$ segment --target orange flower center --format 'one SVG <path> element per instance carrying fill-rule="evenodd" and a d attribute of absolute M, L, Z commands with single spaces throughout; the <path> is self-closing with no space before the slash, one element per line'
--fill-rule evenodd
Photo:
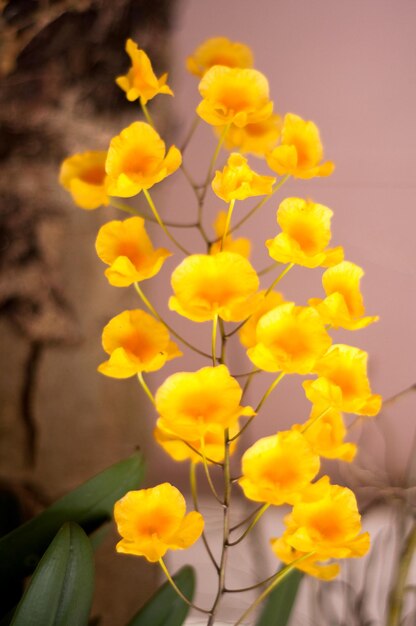
<path fill-rule="evenodd" d="M 137 533 L 139 537 L 156 535 L 161 536 L 168 534 L 171 530 L 174 519 L 172 515 L 164 509 L 156 508 L 146 513 L 144 511 L 137 522 L 136 527 Z"/>
<path fill-rule="evenodd" d="M 276 459 L 269 459 L 267 466 L 262 474 L 266 480 L 271 480 L 269 481 L 284 488 L 289 488 L 293 485 L 299 482 L 300 476 L 298 467 L 286 456 L 281 455 Z"/>
<path fill-rule="evenodd" d="M 233 56 L 222 53 L 212 57 L 209 62 L 209 67 L 211 67 L 215 65 L 222 65 L 230 67 L 235 67 L 237 66 L 237 62 L 235 58 Z"/>
<path fill-rule="evenodd" d="M 148 260 L 148 255 L 143 254 L 141 250 L 138 247 L 136 242 L 123 241 L 118 244 L 114 258 L 121 256 L 127 257 L 133 264 L 137 269 L 145 264 L 145 261 Z"/>
<path fill-rule="evenodd" d="M 340 365 L 332 371 L 327 376 L 330 381 L 341 388 L 344 399 L 352 399 L 360 395 L 359 381 L 350 367 Z"/>
<path fill-rule="evenodd" d="M 143 362 L 152 359 L 158 351 L 148 334 L 141 333 L 140 330 L 135 329 L 123 342 L 122 347 L 128 352 Z"/>
<path fill-rule="evenodd" d="M 344 536 L 345 532 L 344 526 L 338 512 L 331 507 L 327 507 L 323 509 L 322 508 L 309 519 L 308 524 L 324 539 L 331 541 L 335 541 L 342 538 Z"/>
<path fill-rule="evenodd" d="M 240 293 L 234 284 L 233 278 L 220 275 L 216 276 L 205 276 L 203 282 L 195 294 L 195 297 L 210 303 L 213 308 L 220 307 L 225 305 L 236 296 L 240 295 Z"/>
<path fill-rule="evenodd" d="M 246 87 L 239 85 L 227 84 L 222 87 L 218 100 L 226 109 L 233 111 L 240 111 L 252 106 L 252 100 L 249 96 Z"/>
<path fill-rule="evenodd" d="M 303 331 L 299 327 L 295 322 L 287 322 L 284 326 L 274 340 L 272 345 L 278 350 L 281 350 L 295 358 L 301 358 L 308 355 L 311 350 L 311 334 Z"/>
<path fill-rule="evenodd" d="M 142 146 L 137 146 L 127 151 L 123 158 L 122 169 L 128 176 L 142 175 L 146 176 L 154 171 L 158 164 L 158 160 L 154 155 L 144 152 Z"/>
<path fill-rule="evenodd" d="M 81 181 L 91 185 L 100 186 L 102 185 L 105 177 L 105 170 L 103 166 L 94 166 L 81 173 L 79 177 Z"/>
<path fill-rule="evenodd" d="M 288 230 L 288 235 L 298 242 L 301 249 L 308 254 L 314 254 L 320 250 L 319 240 L 316 234 L 316 224 L 311 223 L 311 220 L 305 219 L 298 219 L 292 222 Z"/>

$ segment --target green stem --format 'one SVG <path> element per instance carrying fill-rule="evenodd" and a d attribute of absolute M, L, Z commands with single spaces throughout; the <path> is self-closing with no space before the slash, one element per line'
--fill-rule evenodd
<path fill-rule="evenodd" d="M 162 229 L 171 241 L 187 256 L 191 254 L 188 250 L 182 246 L 170 232 L 161 218 L 152 199 L 148 190 L 143 188 L 143 192 L 150 207 L 158 223 Z"/>
<path fill-rule="evenodd" d="M 229 235 L 230 234 L 239 228 L 243 224 L 259 209 L 275 194 L 288 179 L 291 175 L 286 175 L 277 183 L 275 187 L 270 194 L 266 196 L 251 209 L 243 218 L 238 221 L 230 231 Z"/>
<path fill-rule="evenodd" d="M 139 382 L 141 385 L 148 398 L 149 398 L 151 402 L 155 407 L 155 399 L 152 393 L 147 385 L 144 380 L 142 372 L 139 372 L 137 375 Z"/>
<path fill-rule="evenodd" d="M 191 461 L 190 466 L 190 484 L 193 503 L 195 511 L 199 512 L 198 498 L 197 491 L 196 466 L 195 462 Z M 210 547 L 204 529 L 201 536 L 209 557 L 218 573 L 220 569 L 218 564 L 214 556 Z"/>
<path fill-rule="evenodd" d="M 406 593 L 406 584 L 408 577 L 410 568 L 414 554 L 416 550 L 416 523 L 412 529 L 407 538 L 400 557 L 395 583 L 391 590 L 389 598 L 388 615 L 386 626 L 399 626 L 403 609 L 405 593 Z"/>
<path fill-rule="evenodd" d="M 218 607 L 225 590 L 225 576 L 227 557 L 228 543 L 230 528 L 229 511 L 231 495 L 230 466 L 230 455 L 229 448 L 230 444 L 229 433 L 229 429 L 226 428 L 224 438 L 224 491 L 223 514 L 223 538 L 221 555 L 220 560 L 220 569 L 218 579 L 218 590 L 213 605 L 212 605 L 210 618 L 208 619 L 207 626 L 212 626 L 215 622 L 215 618 Z"/>
<path fill-rule="evenodd" d="M 274 262 L 268 266 L 257 272 L 258 276 L 262 276 L 268 273 L 277 267 L 277 266 L 282 265 L 282 264 L 278 262 Z"/>
<path fill-rule="evenodd" d="M 194 604 L 183 594 L 174 581 L 169 572 L 164 562 L 162 557 L 160 557 L 159 561 L 158 561 L 166 577 L 173 588 L 180 598 L 189 606 L 200 612 L 206 614 L 210 614 L 210 611 L 199 607 Z"/>
<path fill-rule="evenodd" d="M 257 588 L 266 584 L 275 578 L 276 574 L 274 574 L 260 582 L 252 585 L 248 587 L 236 589 L 226 589 L 224 590 L 228 593 L 241 593 L 253 590 Z"/>
<path fill-rule="evenodd" d="M 143 219 L 154 223 L 158 223 L 156 219 L 153 215 L 148 215 L 131 206 L 112 197 L 109 205 L 131 215 L 136 216 L 142 217 Z M 197 228 L 199 224 L 195 223 L 181 223 L 166 221 L 163 222 L 167 226 L 175 228 Z"/>
<path fill-rule="evenodd" d="M 189 143 L 192 138 L 194 133 L 198 126 L 201 120 L 200 116 L 195 116 L 195 117 L 191 126 L 180 149 L 181 153 L 183 153 L 186 149 Z"/>
<path fill-rule="evenodd" d="M 235 199 L 232 199 L 230 202 L 227 214 L 225 226 L 221 241 L 220 250 L 222 251 L 224 247 L 227 235 L 230 225 L 232 215 L 235 203 Z"/>
<path fill-rule="evenodd" d="M 216 364 L 216 347 L 217 335 L 218 317 L 218 313 L 214 314 L 212 332 L 212 359 L 213 365 L 215 368 Z"/>
<path fill-rule="evenodd" d="M 303 433 L 307 431 L 310 428 L 320 419 L 326 414 L 328 413 L 328 412 L 331 408 L 331 406 L 328 406 L 320 413 L 307 425 L 302 428 L 300 432 Z"/>
<path fill-rule="evenodd" d="M 255 609 L 284 578 L 295 568 L 297 564 L 313 555 L 315 552 L 310 552 L 295 560 L 291 563 L 279 571 L 273 578 L 271 583 L 256 599 L 248 608 L 242 615 L 237 622 L 235 622 L 234 626 L 238 626 L 243 623 L 247 616 Z"/>
<path fill-rule="evenodd" d="M 201 437 L 200 446 L 201 444 L 201 453 L 204 469 L 208 484 L 213 495 L 217 501 L 221 504 L 223 504 L 222 500 L 219 496 L 212 481 L 209 470 L 207 459 L 205 455 L 205 447 L 203 437 Z"/>
<path fill-rule="evenodd" d="M 203 454 L 190 444 L 190 443 L 183 439 L 178 439 L 183 443 L 196 454 L 201 457 L 201 461 L 203 458 Z M 210 463 L 219 467 L 223 467 L 223 463 L 214 460 L 209 457 L 205 456 L 206 460 Z"/>
<path fill-rule="evenodd" d="M 243 526 L 247 523 L 254 517 L 258 514 L 258 512 L 262 509 L 264 505 L 260 505 L 260 506 L 250 513 L 250 515 L 243 520 L 237 524 L 230 528 L 230 532 L 232 532 Z"/>
<path fill-rule="evenodd" d="M 144 116 L 149 125 L 155 128 L 155 126 L 152 118 L 150 114 L 146 105 L 146 103 L 145 105 L 140 97 L 140 102 Z"/>
<path fill-rule="evenodd" d="M 234 546 L 240 543 L 248 534 L 257 523 L 267 509 L 269 508 L 270 504 L 266 502 L 258 511 L 251 522 L 241 536 L 236 540 L 228 543 L 228 546 Z"/>
<path fill-rule="evenodd" d="M 284 372 L 281 372 L 277 377 L 272 383 L 267 390 L 260 401 L 255 410 L 256 413 L 258 413 L 266 400 L 278 384 L 283 378 L 285 374 Z"/>
<path fill-rule="evenodd" d="M 295 263 L 289 263 L 285 268 L 272 283 L 266 291 L 265 294 L 265 298 L 273 289 L 282 279 L 293 267 Z"/>
<path fill-rule="evenodd" d="M 195 352 L 207 358 L 211 359 L 211 355 L 200 350 L 191 344 L 180 335 L 170 326 L 169 326 L 156 310 L 145 295 L 141 288 L 139 283 L 135 281 L 134 286 L 136 291 L 142 300 L 145 305 L 151 312 L 169 331 L 172 335 L 189 348 Z"/>
<path fill-rule="evenodd" d="M 225 332 L 224 324 L 223 320 L 219 317 L 219 324 L 221 336 L 221 348 L 220 363 L 223 364 L 225 363 L 226 353 L 227 338 Z"/>
<path fill-rule="evenodd" d="M 215 163 L 217 159 L 223 144 L 226 136 L 231 125 L 231 122 L 224 127 L 217 144 L 217 146 L 208 167 L 208 172 L 200 196 L 201 204 L 203 204 L 208 188 L 208 186 L 211 181 L 212 175 L 214 171 Z"/>
<path fill-rule="evenodd" d="M 136 216 L 142 217 L 144 219 L 149 219 L 148 217 L 141 213 L 133 207 L 112 197 L 111 196 L 110 206 L 111 206 L 131 215 Z"/>
<path fill-rule="evenodd" d="M 247 421 L 245 425 L 241 428 L 237 434 L 232 437 L 230 441 L 233 441 L 241 436 L 251 423 L 258 413 L 262 407 L 264 403 L 268 397 L 285 375 L 285 373 L 281 372 L 278 377 L 274 380 L 263 396 L 255 410 L 255 415 L 251 416 Z"/>

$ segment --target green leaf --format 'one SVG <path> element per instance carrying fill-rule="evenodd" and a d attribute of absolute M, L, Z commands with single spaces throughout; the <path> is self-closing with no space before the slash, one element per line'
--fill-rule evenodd
<path fill-rule="evenodd" d="M 127 626 L 180 626 L 184 623 L 190 608 L 176 593 L 167 580 L 132 619 Z M 195 570 L 190 566 L 183 566 L 173 578 L 182 593 L 191 601 L 193 600 L 195 588 Z"/>
<path fill-rule="evenodd" d="M 287 626 L 303 574 L 299 570 L 295 569 L 289 573 L 275 589 L 271 592 L 266 601 L 262 612 L 255 626 Z"/>
<path fill-rule="evenodd" d="M 90 542 L 86 534 L 76 523 L 66 523 L 61 528 L 40 561 L 31 580 L 30 584 L 18 606 L 10 626 L 87 626 L 92 601 L 94 586 L 94 575 L 93 552 Z"/>
<path fill-rule="evenodd" d="M 141 453 L 135 453 L 130 457 L 114 465 L 97 475 L 56 502 L 38 516 L 14 530 L 0 539 L 0 584 L 2 589 L 4 581 L 21 578 L 32 573 L 42 555 L 60 528 L 65 522 L 72 521 L 77 523 L 88 533 L 94 531 L 106 521 L 111 520 L 114 503 L 128 491 L 137 488 L 143 480 L 144 472 L 144 465 Z"/>

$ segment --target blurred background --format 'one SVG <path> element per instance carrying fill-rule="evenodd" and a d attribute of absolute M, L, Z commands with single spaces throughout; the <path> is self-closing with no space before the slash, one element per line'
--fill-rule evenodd
<path fill-rule="evenodd" d="M 128 104 L 113 78 L 128 69 L 124 40 L 130 36 L 150 55 L 158 76 L 166 70 L 176 98 L 158 97 L 149 106 L 166 144 L 181 144 L 192 122 L 198 100 L 197 79 L 185 72 L 184 61 L 205 38 L 222 35 L 247 44 L 254 50 L 255 67 L 268 77 L 277 113 L 295 112 L 319 126 L 327 158 L 337 165 L 331 178 L 289 182 L 256 219 L 240 231 L 254 240 L 252 261 L 257 269 L 269 264 L 264 241 L 277 233 L 275 214 L 279 201 L 289 195 L 309 197 L 333 209 L 333 243 L 344 246 L 347 258 L 365 268 L 362 286 L 368 315 L 380 314 L 380 322 L 354 334 L 338 331 L 335 341 L 350 343 L 370 352 L 369 371 L 373 391 L 388 400 L 380 417 L 355 424 L 350 436 L 361 444 L 355 465 L 329 468 L 337 480 L 354 488 L 381 544 L 390 545 L 391 572 L 402 546 L 397 537 L 404 537 L 415 513 L 415 358 L 415 194 L 414 155 L 416 151 L 416 46 L 414 36 L 416 5 L 412 0 L 354 0 L 347 2 L 296 0 L 236 0 L 201 2 L 197 0 L 4 0 L 0 2 L 0 161 L 0 339 L 1 351 L 0 484 L 3 501 L 17 504 L 3 524 L 3 532 L 140 445 L 148 455 L 148 485 L 167 479 L 186 490 L 186 467 L 174 464 L 152 441 L 155 414 L 134 379 L 119 382 L 99 375 L 95 369 L 102 360 L 101 331 L 108 320 L 122 310 L 141 306 L 133 291 L 109 287 L 93 247 L 98 227 L 110 219 L 124 217 L 109 208 L 87 213 L 75 207 L 57 182 L 60 161 L 73 152 L 106 148 L 111 137 L 141 115 L 136 104 Z M 117 557 L 113 552 L 114 535 L 98 556 L 98 590 L 95 610 L 105 626 L 121 624 L 155 586 L 158 572 L 135 559 Z M 245 446 L 276 429 L 306 419 L 309 409 L 297 377 L 286 377 L 246 436 Z M 209 350 L 210 325 L 190 324 L 167 310 L 168 276 L 181 259 L 177 253 L 166 264 L 161 275 L 144 286 L 148 295 L 178 331 Z M 194 198 L 180 172 L 154 190 L 158 208 L 167 219 L 187 220 L 196 210 Z M 281 286 L 285 296 L 301 304 L 321 293 L 320 274 L 296 267 Z M 184 158 L 197 179 L 204 176 L 216 142 L 211 129 L 201 124 Z M 296 618 L 296 624 L 381 624 L 377 602 L 370 602 L 369 615 L 328 615 L 328 601 L 315 614 Z M 189 353 L 180 365 L 175 361 L 147 378 L 153 390 L 178 367 L 188 371 L 207 364 Z M 188 231 L 177 232 L 178 238 L 194 250 L 202 250 L 201 241 Z M 209 229 L 219 208 L 213 194 L 207 201 L 205 225 Z M 271 380 L 266 374 L 264 382 L 253 385 L 247 401 L 254 404 Z M 350 605 L 359 606 L 348 580 L 338 585 Z M 245 353 L 236 343 L 230 361 L 239 372 Z M 155 243 L 169 247 L 162 233 L 150 226 L 149 231 Z M 255 574 L 255 556 L 245 567 Z M 253 158 L 253 167 L 266 171 L 260 161 Z M 378 596 L 386 599 L 388 583 Z"/>

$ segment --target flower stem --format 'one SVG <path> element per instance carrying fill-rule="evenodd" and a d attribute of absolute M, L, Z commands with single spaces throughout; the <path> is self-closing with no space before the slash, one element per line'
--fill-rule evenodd
<path fill-rule="evenodd" d="M 259 403 L 255 410 L 255 414 L 248 419 L 244 426 L 240 429 L 238 433 L 232 437 L 230 441 L 233 441 L 241 436 L 251 423 L 260 410 L 266 400 L 271 393 L 282 379 L 286 373 L 281 372 L 278 377 L 274 380 L 265 393 Z"/>
<path fill-rule="evenodd" d="M 193 503 L 195 511 L 199 512 L 198 498 L 197 491 L 196 466 L 195 462 L 191 461 L 190 466 L 190 484 Z M 210 547 L 204 529 L 201 536 L 208 555 L 218 574 L 220 569 L 218 564 L 214 556 Z"/>
<path fill-rule="evenodd" d="M 192 124 L 190 128 L 180 149 L 181 153 L 183 153 L 186 149 L 189 143 L 192 138 L 194 133 L 198 126 L 201 120 L 200 116 L 195 116 L 195 117 Z"/>
<path fill-rule="evenodd" d="M 273 289 L 282 279 L 293 267 L 295 263 L 289 263 L 285 268 L 272 283 L 266 291 L 265 294 L 265 298 Z"/>
<path fill-rule="evenodd" d="M 211 160 L 209 166 L 206 178 L 201 193 L 201 203 L 203 203 L 207 192 L 208 186 L 211 180 L 215 165 L 217 159 L 231 124 L 232 123 L 228 123 L 223 129 L 216 147 L 215 151 Z"/>
<path fill-rule="evenodd" d="M 152 118 L 146 105 L 146 104 L 143 103 L 142 98 L 140 98 L 140 102 L 144 116 L 149 125 L 155 128 L 155 126 Z"/>
<path fill-rule="evenodd" d="M 257 523 L 267 509 L 269 508 L 270 504 L 266 502 L 257 512 L 251 522 L 241 536 L 236 540 L 228 543 L 228 546 L 234 546 L 240 543 L 248 534 Z"/>
<path fill-rule="evenodd" d="M 211 359 L 211 355 L 200 350 L 191 344 L 180 335 L 170 326 L 169 326 L 156 310 L 145 295 L 141 288 L 139 283 L 135 281 L 134 286 L 136 291 L 146 306 L 151 312 L 159 321 L 165 325 L 169 332 L 190 349 L 204 357 Z"/>
<path fill-rule="evenodd" d="M 213 365 L 215 368 L 216 364 L 216 347 L 217 335 L 218 317 L 218 313 L 214 314 L 212 332 L 212 359 Z"/>
<path fill-rule="evenodd" d="M 232 215 L 235 203 L 235 199 L 232 199 L 230 202 L 227 214 L 225 226 L 221 241 L 220 250 L 222 251 L 224 247 L 227 235 L 230 225 Z"/>
<path fill-rule="evenodd" d="M 243 623 L 247 616 L 255 609 L 284 578 L 295 568 L 297 564 L 313 555 L 315 552 L 310 552 L 300 557 L 279 571 L 272 579 L 271 583 L 256 599 L 248 608 L 242 615 L 237 622 L 235 622 L 234 626 L 238 626 Z"/>
<path fill-rule="evenodd" d="M 416 525 L 415 523 L 407 538 L 400 557 L 395 583 L 390 593 L 389 600 L 387 626 L 398 626 L 401 622 L 401 618 L 406 590 L 406 585 L 412 560 L 416 549 Z"/>
<path fill-rule="evenodd" d="M 150 207 L 158 223 L 162 229 L 171 241 L 186 255 L 190 255 L 190 252 L 183 247 L 170 232 L 161 218 L 152 199 L 148 190 L 143 188 L 143 192 Z"/>
<path fill-rule="evenodd" d="M 236 530 L 247 523 L 248 522 L 259 513 L 259 512 L 263 507 L 265 505 L 260 505 L 260 506 L 250 513 L 250 515 L 243 520 L 237 524 L 230 528 L 230 532 L 232 532 Z"/>
<path fill-rule="evenodd" d="M 270 194 L 266 196 L 253 207 L 243 218 L 238 221 L 230 231 L 229 235 L 230 234 L 239 228 L 243 224 L 259 209 L 273 196 L 288 179 L 291 175 L 286 175 L 277 183 L 275 187 Z"/>
<path fill-rule="evenodd" d="M 277 262 L 273 262 L 273 263 L 269 265 L 256 273 L 260 276 L 264 275 L 268 273 L 277 267 L 277 266 L 282 265 L 281 263 Z"/>
<path fill-rule="evenodd" d="M 153 395 L 146 383 L 145 383 L 142 372 L 139 372 L 137 375 L 139 382 L 147 396 L 150 400 L 155 407 L 155 400 Z"/>
<path fill-rule="evenodd" d="M 217 501 L 221 504 L 223 504 L 222 500 L 218 494 L 212 481 L 209 470 L 207 458 L 205 455 L 205 449 L 203 437 L 201 437 L 200 445 L 201 445 L 202 458 L 204 469 L 208 484 L 213 495 Z"/>
<path fill-rule="evenodd" d="M 310 428 L 331 409 L 331 406 L 328 406 L 311 421 L 311 423 L 303 427 L 300 431 L 302 433 L 306 432 L 309 428 Z"/>
<path fill-rule="evenodd" d="M 220 569 L 218 577 L 218 590 L 213 605 L 212 605 L 210 618 L 208 619 L 207 626 L 212 626 L 215 622 L 215 618 L 218 607 L 225 590 L 225 574 L 227 558 L 228 543 L 230 523 L 229 522 L 229 510 L 231 495 L 230 464 L 230 453 L 229 448 L 230 444 L 229 433 L 229 429 L 226 429 L 224 439 L 224 491 L 223 514 L 223 538 L 221 555 L 220 560 Z"/>
<path fill-rule="evenodd" d="M 210 614 L 210 611 L 199 607 L 194 604 L 183 594 L 174 581 L 169 572 L 164 562 L 162 557 L 160 557 L 159 561 L 158 561 L 161 567 L 169 582 L 175 591 L 182 600 L 189 606 L 200 612 L 207 614 Z"/>
<path fill-rule="evenodd" d="M 129 205 L 123 202 L 121 202 L 113 197 L 109 205 L 131 215 L 136 216 L 142 217 L 143 219 L 154 223 L 158 223 L 156 219 L 153 215 L 148 215 Z M 166 221 L 163 222 L 167 226 L 175 228 L 197 228 L 199 224 L 192 222 L 181 223 Z"/>
<path fill-rule="evenodd" d="M 266 400 L 271 393 L 282 379 L 286 373 L 282 372 L 278 375 L 278 376 L 272 383 L 267 390 L 260 401 L 255 410 L 256 413 L 258 413 Z"/>

